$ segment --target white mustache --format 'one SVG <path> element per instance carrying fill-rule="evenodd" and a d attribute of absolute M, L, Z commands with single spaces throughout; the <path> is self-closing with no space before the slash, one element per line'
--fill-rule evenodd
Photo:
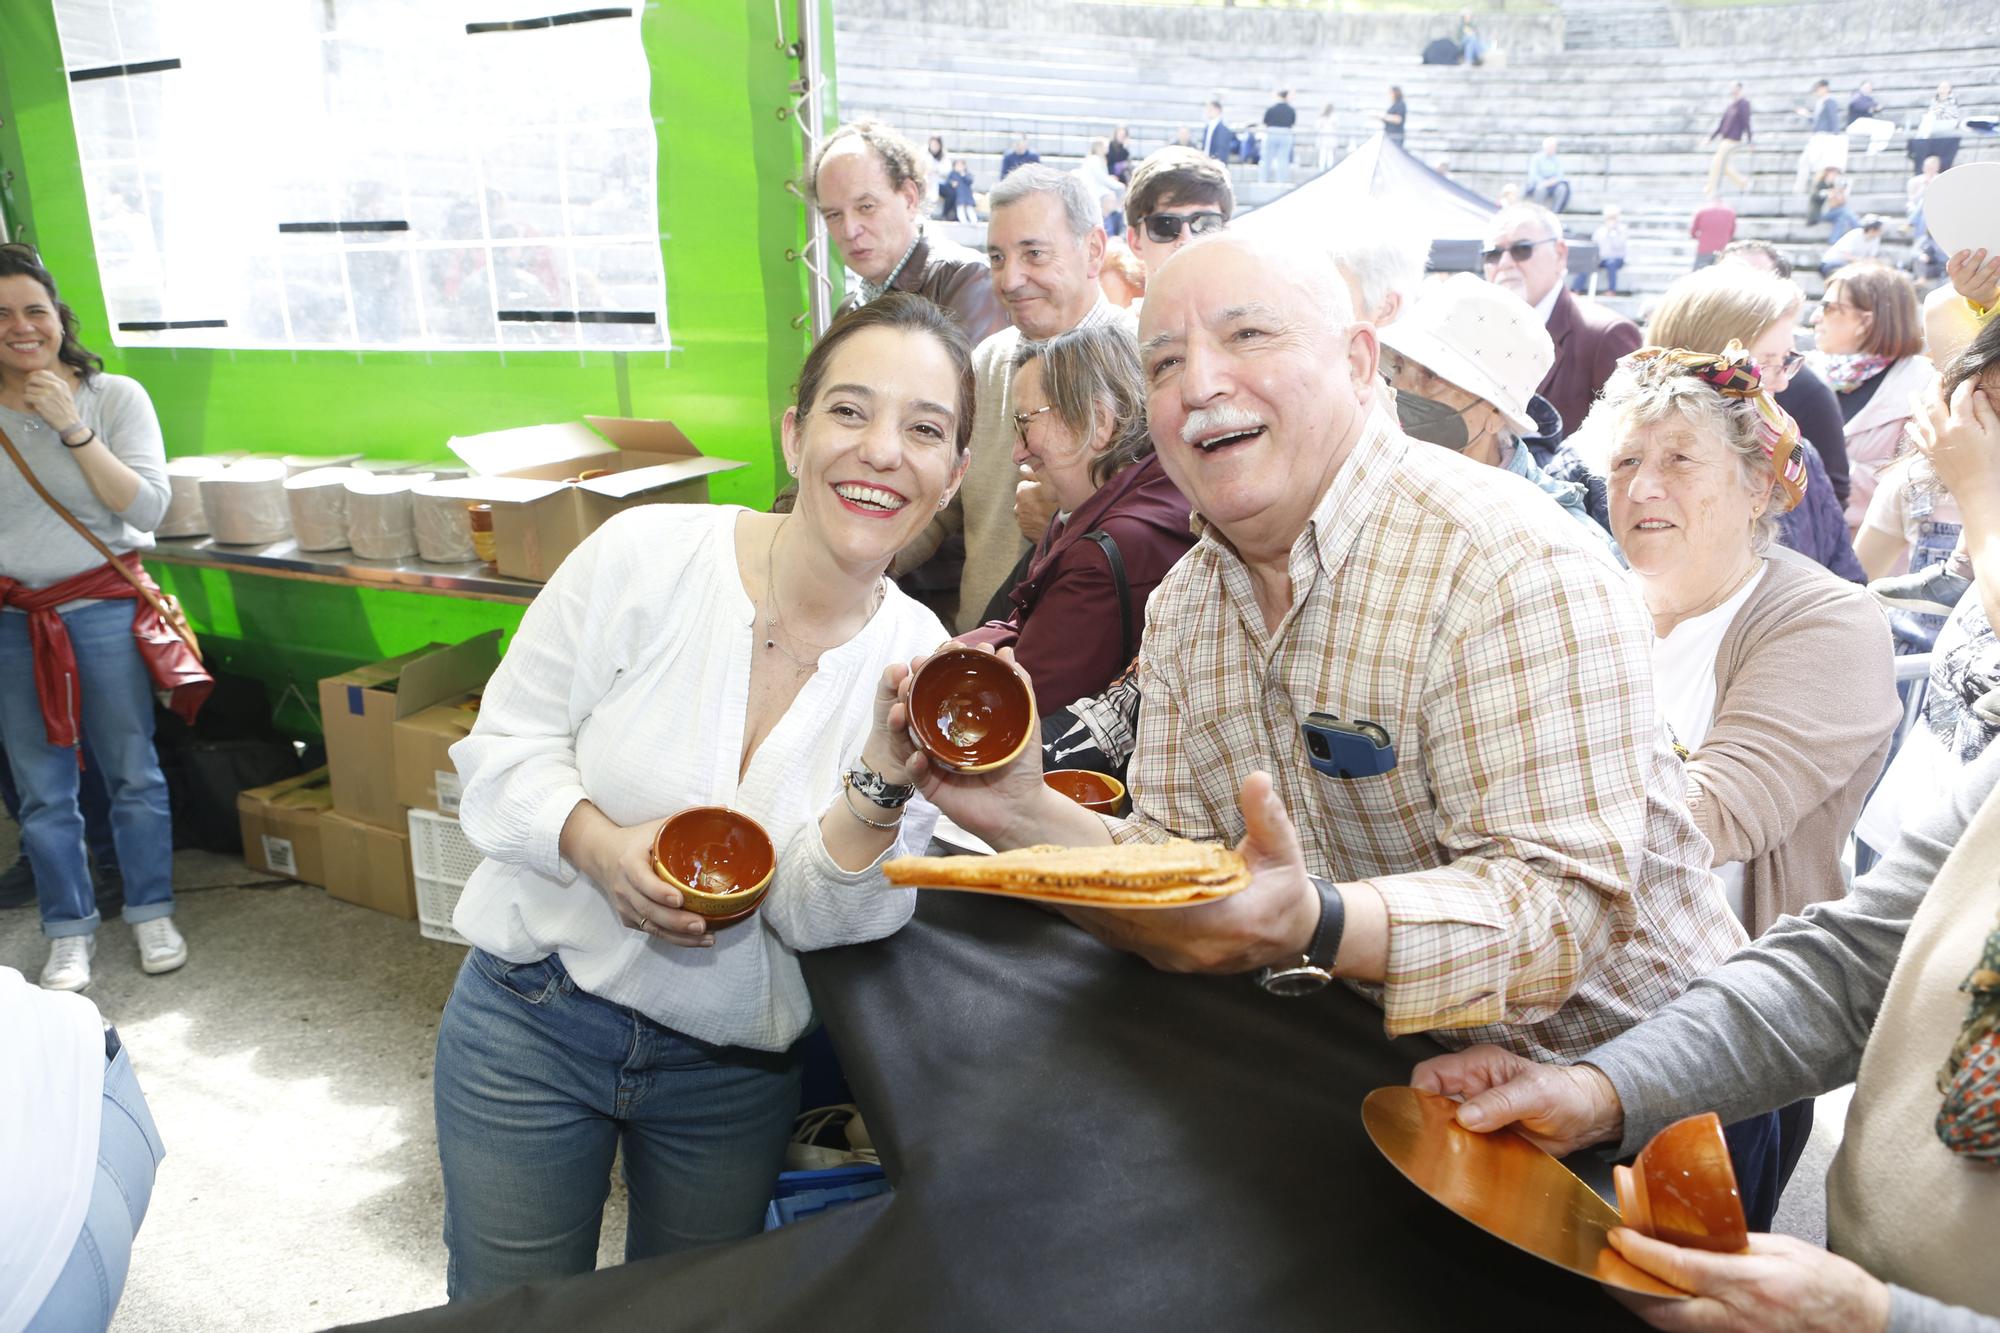
<path fill-rule="evenodd" d="M 1188 415 L 1179 433 L 1183 443 L 1192 446 L 1202 438 L 1219 434 L 1257 429 L 1265 424 L 1257 416 L 1242 408 L 1229 404 L 1221 404 L 1213 407 L 1197 409 Z"/>

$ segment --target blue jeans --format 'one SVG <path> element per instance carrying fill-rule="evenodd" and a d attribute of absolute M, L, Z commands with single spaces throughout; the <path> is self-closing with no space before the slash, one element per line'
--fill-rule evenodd
<path fill-rule="evenodd" d="M 109 797 L 102 774 L 86 741 L 83 747 L 84 766 L 79 778 L 79 806 L 84 820 L 86 840 L 92 862 L 100 870 L 117 869 L 116 851 L 110 827 Z M 0 804 L 10 819 L 19 822 L 21 801 L 5 756 L 4 745 L 0 745 Z M 20 854 L 26 856 L 25 847 Z"/>
<path fill-rule="evenodd" d="M 1527 202 L 1543 203 L 1555 213 L 1565 212 L 1572 192 L 1570 183 L 1563 177 L 1537 183 L 1531 182 L 1525 186 L 1524 197 Z"/>
<path fill-rule="evenodd" d="M 626 1262 L 757 1234 L 781 1167 L 798 1104 L 800 1062 L 795 1052 L 769 1053 L 704 1044 L 577 988 L 555 954 L 532 964 L 511 964 L 475 948 L 470 952 L 440 1021 L 433 1095 L 445 1192 L 444 1237 L 448 1252 L 447 1297 L 455 1301 L 481 1298 L 521 1283 L 592 1271 L 614 1153 L 622 1144 L 629 1203 Z"/>
<path fill-rule="evenodd" d="M 126 1051 L 122 1047 L 106 1066 L 96 1176 L 83 1227 L 62 1273 L 26 1327 L 25 1333 L 72 1333 L 107 1329 L 127 1279 L 133 1242 L 147 1211 L 158 1164 L 164 1157 L 164 1147 Z"/>
<path fill-rule="evenodd" d="M 1618 276 L 1626 262 L 1625 258 L 1606 258 L 1600 260 L 1599 267 L 1606 274 L 1603 290 L 1610 293 L 1616 293 Z M 1572 290 L 1578 293 L 1588 293 L 1590 274 L 1578 273 L 1572 281 Z"/>
<path fill-rule="evenodd" d="M 131 632 L 133 605 L 128 599 L 93 603 L 63 616 L 78 667 L 82 729 L 109 792 L 111 833 L 125 881 L 124 919 L 134 923 L 172 915 L 172 830 L 167 785 L 153 745 L 154 721 L 151 682 Z M 22 838 L 35 876 L 43 933 L 51 938 L 94 933 L 99 923 L 85 846 L 77 750 L 48 743 L 36 690 L 26 614 L 0 611 L 0 740 L 20 793 Z"/>
<path fill-rule="evenodd" d="M 1258 180 L 1263 182 L 1288 180 L 1292 171 L 1296 130 L 1290 127 L 1267 127 L 1264 133 L 1264 144 L 1258 165 Z"/>

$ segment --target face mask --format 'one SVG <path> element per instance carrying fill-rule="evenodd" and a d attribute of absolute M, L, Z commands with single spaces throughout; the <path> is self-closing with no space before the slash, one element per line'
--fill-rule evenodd
<path fill-rule="evenodd" d="M 1470 443 L 1470 435 L 1463 414 L 1467 409 L 1452 409 L 1444 404 L 1400 388 L 1396 394 L 1397 413 L 1400 425 L 1405 433 L 1415 438 L 1457 451 L 1463 451 Z"/>

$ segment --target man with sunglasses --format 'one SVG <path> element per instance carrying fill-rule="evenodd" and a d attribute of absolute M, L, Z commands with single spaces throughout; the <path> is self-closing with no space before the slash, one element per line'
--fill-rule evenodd
<path fill-rule="evenodd" d="M 1226 228 L 1234 212 L 1233 189 L 1225 166 L 1204 154 L 1186 148 L 1168 147 L 1149 155 L 1132 174 L 1127 194 L 1128 241 L 1134 254 L 1151 273 L 1169 256 L 1197 236 Z"/>
<path fill-rule="evenodd" d="M 1567 289 L 1568 248 L 1557 217 L 1539 205 L 1519 204 L 1500 211 L 1490 220 L 1482 260 L 1486 280 L 1513 292 L 1537 311 L 1555 345 L 1555 361 L 1537 391 L 1557 409 L 1566 430 L 1576 429 L 1621 357 L 1638 348 L 1642 340 L 1636 324 L 1594 301 L 1580 301 Z"/>

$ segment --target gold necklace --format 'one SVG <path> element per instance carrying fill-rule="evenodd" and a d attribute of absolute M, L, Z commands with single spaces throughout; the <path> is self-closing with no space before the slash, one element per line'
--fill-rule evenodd
<path fill-rule="evenodd" d="M 784 628 L 779 608 L 779 595 L 776 583 L 775 546 L 779 531 L 787 524 L 782 520 L 774 529 L 767 553 L 767 600 L 764 647 L 768 650 L 776 650 L 792 663 L 795 674 L 810 674 L 818 668 L 818 655 L 840 645 L 836 644 L 818 644 Z M 792 653 L 777 637 L 781 632 L 816 650 L 813 660 L 805 660 Z M 866 620 L 871 619 L 885 592 L 885 581 L 878 580 Z"/>

